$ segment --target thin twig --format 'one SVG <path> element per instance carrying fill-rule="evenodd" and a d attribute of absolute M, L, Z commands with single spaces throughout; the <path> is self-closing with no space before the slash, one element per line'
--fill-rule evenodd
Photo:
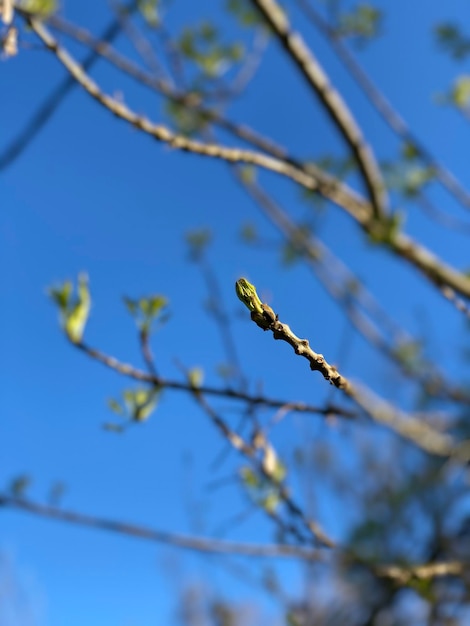
<path fill-rule="evenodd" d="M 308 84 L 316 93 L 325 109 L 349 146 L 358 165 L 370 197 L 375 217 L 380 218 L 387 214 L 387 197 L 381 173 L 372 151 L 366 142 L 358 125 L 346 103 L 330 81 L 325 71 L 306 44 L 298 32 L 293 31 L 285 13 L 276 0 L 252 0 L 252 2 L 261 13 L 273 30 L 290 57 L 306 80 Z"/>
<path fill-rule="evenodd" d="M 306 560 L 322 560 L 323 554 L 321 550 L 286 544 L 269 544 L 265 545 L 236 542 L 180 534 L 153 529 L 143 526 L 91 516 L 57 507 L 43 505 L 26 499 L 14 497 L 4 494 L 0 494 L 0 506 L 15 509 L 56 520 L 68 522 L 83 526 L 110 531 L 120 534 L 164 544 L 205 553 L 222 554 L 233 554 L 243 556 L 273 558 L 298 558 Z"/>
<path fill-rule="evenodd" d="M 260 65 L 269 40 L 269 37 L 264 28 L 258 28 L 255 33 L 252 50 L 248 53 L 244 62 L 238 73 L 227 87 L 220 88 L 208 95 L 211 99 L 226 100 L 232 100 L 244 93 L 248 85 L 253 79 Z"/>
<path fill-rule="evenodd" d="M 0 155 L 0 172 L 11 165 L 22 154 L 53 115 L 67 94 L 76 86 L 77 82 L 73 76 L 68 76 L 56 86 L 36 110 L 20 132 L 7 146 Z M 120 31 L 120 24 L 117 20 L 113 20 L 103 31 L 99 38 L 104 45 L 114 40 Z M 99 60 L 100 56 L 96 51 L 93 51 L 84 58 L 82 65 L 85 71 L 90 69 Z M 125 7 L 129 12 L 134 11 L 138 2 L 132 1 Z"/>
<path fill-rule="evenodd" d="M 129 12 L 125 6 L 111 0 L 110 4 L 121 26 L 123 32 L 128 38 L 141 58 L 154 75 L 162 77 L 165 73 L 152 47 L 149 42 L 130 19 Z"/>
<path fill-rule="evenodd" d="M 194 389 L 193 396 L 197 402 L 206 413 L 227 441 L 229 441 L 233 448 L 240 452 L 251 461 L 256 461 L 257 452 L 260 448 L 265 455 L 268 448 L 273 450 L 260 431 L 254 434 L 253 443 L 248 444 L 236 433 L 232 430 L 220 416 L 207 402 L 199 389 Z M 323 547 L 333 548 L 336 544 L 322 529 L 318 523 L 307 517 L 299 505 L 294 502 L 287 488 L 282 482 L 276 481 L 262 459 L 256 465 L 257 470 L 269 481 L 276 490 L 280 500 L 285 504 L 289 513 L 299 520 L 317 544 Z M 300 541 L 306 540 L 294 525 L 290 524 L 285 526 Z M 274 511 L 268 512 L 273 519 L 279 521 Z"/>
<path fill-rule="evenodd" d="M 242 401 L 252 406 L 261 406 L 278 409 L 283 408 L 298 412 L 320 414 L 326 416 L 336 415 L 350 419 L 356 416 L 354 411 L 344 409 L 333 404 L 319 407 L 300 402 L 291 402 L 274 399 L 259 394 L 254 395 L 229 388 L 221 388 L 202 385 L 199 389 L 204 394 Z M 189 392 L 193 392 L 194 388 L 189 383 L 167 379 L 149 373 L 122 362 L 111 356 L 105 354 L 83 343 L 72 344 L 90 357 L 98 361 L 107 367 L 123 375 L 139 381 L 148 383 L 157 387 Z"/>
<path fill-rule="evenodd" d="M 234 542 L 197 536 L 186 535 L 153 529 L 144 526 L 87 515 L 62 508 L 39 504 L 28 499 L 15 497 L 5 494 L 0 494 L 0 506 L 46 518 L 119 534 L 145 540 L 203 553 L 224 555 L 229 554 L 258 558 L 289 558 L 310 561 L 324 562 L 327 554 L 324 550 L 282 543 L 270 544 L 261 544 Z M 457 577 L 462 576 L 468 567 L 464 562 L 449 561 L 408 566 L 390 565 L 375 566 L 374 571 L 376 575 L 393 580 L 400 585 L 407 585 L 412 579 L 427 580 L 448 576 Z"/>

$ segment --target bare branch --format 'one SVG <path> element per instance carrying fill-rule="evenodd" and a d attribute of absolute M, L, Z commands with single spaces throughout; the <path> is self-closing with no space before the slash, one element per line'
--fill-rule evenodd
<path fill-rule="evenodd" d="M 8 508 L 54 520 L 75 524 L 79 526 L 111 532 L 126 536 L 207 554 L 239 556 L 257 558 L 289 558 L 307 561 L 325 562 L 327 554 L 324 550 L 282 543 L 270 544 L 260 544 L 235 542 L 190 535 L 186 535 L 153 529 L 144 526 L 92 516 L 62 508 L 40 504 L 27 499 L 14 497 L 6 494 L 0 494 L 0 507 Z M 459 561 L 448 561 L 407 566 L 391 565 L 380 565 L 373 568 L 374 573 L 378 576 L 392 580 L 403 587 L 413 579 L 426 580 L 448 576 L 457 577 L 462 575 L 469 566 Z M 355 559 L 349 554 L 346 558 Z"/>
<path fill-rule="evenodd" d="M 199 389 L 193 391 L 193 396 L 197 402 L 203 409 L 217 428 L 232 446 L 235 449 L 251 460 L 256 462 L 257 453 L 260 449 L 263 454 L 262 460 L 256 463 L 257 469 L 272 485 L 276 490 L 280 500 L 285 504 L 289 513 L 299 520 L 317 544 L 323 547 L 334 548 L 336 544 L 322 529 L 318 523 L 306 516 L 301 507 L 295 503 L 284 483 L 275 479 L 271 468 L 265 463 L 266 457 L 273 449 L 260 430 L 256 431 L 253 435 L 251 444 L 247 444 L 239 435 L 232 430 L 220 416 L 205 400 Z M 294 525 L 286 526 L 298 540 L 303 541 L 303 537 Z M 279 519 L 270 512 L 271 517 L 276 521 Z"/>
<path fill-rule="evenodd" d="M 270 330 L 273 334 L 274 339 L 284 341 L 293 347 L 296 354 L 305 358 L 309 361 L 311 370 L 320 372 L 325 379 L 348 396 L 376 422 L 389 428 L 404 438 L 412 442 L 420 448 L 432 454 L 447 457 L 453 454 L 456 448 L 455 443 L 450 436 L 436 430 L 426 423 L 414 416 L 405 414 L 383 399 L 373 395 L 371 391 L 353 384 L 349 379 L 339 373 L 335 367 L 326 361 L 323 355 L 312 350 L 307 339 L 301 339 L 294 334 L 288 325 L 279 321 L 278 317 L 268 305 L 262 304 L 260 310 L 252 309 L 251 317 L 256 324 L 265 330 Z"/>
<path fill-rule="evenodd" d="M 0 494 L 0 506 L 15 509 L 56 520 L 108 531 L 150 541 L 199 552 L 223 555 L 230 554 L 251 557 L 276 558 L 291 558 L 320 561 L 325 557 L 321 550 L 286 544 L 265 544 L 267 545 L 225 541 L 210 538 L 179 534 L 153 529 L 143 526 L 91 516 L 57 507 L 43 505 L 26 499 L 14 497 L 4 494 Z"/>
<path fill-rule="evenodd" d="M 178 91 L 167 81 L 143 70 L 133 62 L 118 52 L 110 45 L 94 37 L 85 29 L 77 26 L 55 15 L 47 21 L 52 28 L 91 48 L 116 68 L 135 79 L 138 83 L 160 93 L 168 99 L 191 109 L 203 118 L 251 145 L 275 157 L 283 159 L 287 156 L 287 151 L 270 140 L 262 136 L 246 125 L 238 124 L 226 118 L 218 110 L 202 106 L 200 94 L 195 93 Z"/>
<path fill-rule="evenodd" d="M 309 85 L 313 88 L 327 112 L 349 146 L 357 162 L 370 197 L 374 213 L 377 218 L 383 217 L 387 210 L 387 200 L 384 183 L 380 171 L 373 154 L 366 142 L 358 125 L 346 103 L 331 83 L 326 73 L 298 32 L 293 31 L 285 13 L 275 0 L 251 0 L 264 17 Z"/>
<path fill-rule="evenodd" d="M 166 126 L 153 124 L 148 118 L 138 115 L 122 103 L 103 93 L 96 84 L 64 49 L 60 47 L 41 22 L 27 15 L 27 21 L 49 49 L 54 53 L 72 75 L 92 97 L 118 117 L 155 138 L 177 149 L 227 161 L 231 163 L 245 163 L 259 166 L 263 168 L 288 177 L 307 189 L 315 190 L 343 208 L 358 222 L 365 232 L 379 236 L 387 234 L 388 225 L 371 218 L 370 205 L 346 186 L 329 177 L 318 168 L 310 165 L 303 169 L 290 161 L 268 156 L 261 153 L 192 140 L 171 131 Z M 383 241 L 390 249 L 419 269 L 439 288 L 446 285 L 466 297 L 470 297 L 470 278 L 442 261 L 431 252 L 403 233 L 399 232 Z"/>
<path fill-rule="evenodd" d="M 253 199 L 270 222 L 302 256 L 329 295 L 336 301 L 358 332 L 372 345 L 394 362 L 407 378 L 413 378 L 421 384 L 424 391 L 429 395 L 462 403 L 470 403 L 470 394 L 447 381 L 442 373 L 438 371 L 434 363 L 423 360 L 419 368 L 410 369 L 404 360 L 399 358 L 398 347 L 405 345 L 410 345 L 417 340 L 405 332 L 381 306 L 356 275 L 333 254 L 322 241 L 312 233 L 307 234 L 296 226 L 285 211 L 264 190 L 258 183 L 243 178 L 235 168 L 235 174 L 238 181 Z M 443 287 L 443 296 L 452 299 Z"/>
<path fill-rule="evenodd" d="M 435 171 L 436 177 L 449 192 L 466 208 L 470 208 L 470 194 L 453 174 L 441 164 L 429 149 L 412 132 L 404 120 L 396 111 L 359 64 L 347 47 L 336 33 L 307 0 L 295 0 L 305 15 L 329 41 L 334 51 L 355 80 L 372 105 L 391 129 L 405 141 L 415 146 L 420 154 Z"/>
<path fill-rule="evenodd" d="M 340 407 L 330 403 L 322 408 L 301 402 L 289 402 L 270 398 L 260 394 L 254 395 L 228 388 L 220 388 L 208 386 L 202 386 L 197 389 L 202 393 L 209 395 L 242 401 L 253 406 L 263 406 L 268 408 L 283 409 L 299 412 L 320 414 L 326 416 L 336 415 L 347 418 L 353 418 L 357 415 L 352 411 Z M 74 343 L 73 345 L 104 365 L 123 375 L 158 387 L 189 392 L 193 392 L 194 388 L 187 382 L 182 382 L 163 378 L 144 371 L 122 362 L 82 343 Z"/>
<path fill-rule="evenodd" d="M 123 32 L 128 38 L 141 58 L 154 75 L 159 76 L 164 76 L 164 71 L 149 41 L 143 35 L 131 20 L 129 12 L 126 8 L 118 3 L 111 0 L 110 5 L 115 14 Z"/>
<path fill-rule="evenodd" d="M 221 159 L 231 163 L 244 163 L 258 166 L 290 178 L 305 188 L 317 191 L 333 202 L 343 207 L 361 223 L 366 222 L 370 212 L 369 204 L 349 188 L 313 165 L 309 165 L 303 168 L 291 160 L 268 156 L 264 154 L 236 148 L 230 148 L 217 144 L 209 144 L 191 139 L 173 132 L 163 125 L 153 124 L 148 118 L 137 114 L 122 103 L 103 93 L 95 82 L 85 73 L 83 69 L 58 43 L 40 21 L 25 13 L 27 22 L 49 50 L 51 50 L 80 85 L 97 101 L 115 115 L 158 140 L 178 149 L 213 158 Z"/>

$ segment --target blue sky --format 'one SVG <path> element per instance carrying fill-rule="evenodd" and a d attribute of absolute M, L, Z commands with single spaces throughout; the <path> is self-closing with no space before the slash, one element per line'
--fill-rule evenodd
<path fill-rule="evenodd" d="M 34 479 L 28 495 L 43 502 L 58 479 L 67 485 L 63 505 L 79 511 L 175 531 L 209 534 L 245 507 L 236 484 L 212 492 L 206 488 L 213 476 L 212 464 L 224 445 L 208 421 L 185 395 L 166 393 L 151 421 L 120 436 L 102 430 L 102 424 L 112 418 L 105 401 L 132 385 L 70 347 L 59 330 L 56 311 L 45 293 L 48 286 L 87 271 L 94 302 L 85 341 L 124 361 L 142 365 L 133 323 L 120 300 L 158 292 L 169 297 L 172 316 L 153 343 L 159 369 L 169 379 L 181 376 L 176 360 L 188 367 L 202 366 L 208 383 L 221 384 L 214 367 L 225 359 L 219 335 L 201 305 L 207 296 L 199 269 L 188 261 L 184 233 L 208 226 L 215 237 L 207 255 L 218 276 L 228 312 L 241 313 L 232 285 L 241 274 L 249 277 L 294 330 L 334 362 L 338 357 L 344 323 L 341 313 L 305 269 L 281 267 L 277 246 L 258 250 L 240 244 L 240 225 L 249 220 L 274 245 L 280 239 L 232 180 L 225 165 L 168 149 L 112 117 L 77 87 L 20 159 L 2 173 L 0 225 L 2 277 L 1 371 L 4 420 L 0 423 L 0 479 L 5 487 L 16 475 L 29 474 Z M 217 563 L 139 541 L 57 523 L 6 510 L 0 515 L 0 579 L 11 576 L 18 592 L 16 617 L 1 616 L 2 625 L 80 626 L 143 626 L 171 621 L 181 584 L 186 581 L 209 581 L 215 590 L 250 603 L 252 589 Z M 407 4 L 406 13 L 390 1 L 378 4 L 386 11 L 384 36 L 360 54 L 361 62 L 415 131 L 464 182 L 468 173 L 464 153 L 468 130 L 454 111 L 433 106 L 433 94 L 445 90 L 456 68 L 444 55 L 438 54 L 430 32 L 434 22 L 457 15 L 458 3 L 432 2 Z M 401 325 L 419 335 L 425 322 L 444 365 L 451 369 L 463 326 L 461 319 L 413 270 L 367 245 L 345 216 L 333 208 L 321 220 L 321 236 L 361 277 Z M 233 118 L 246 121 L 306 158 L 315 158 L 342 148 L 338 138 L 275 43 L 271 43 L 256 80 L 233 108 Z M 330 390 L 284 347 L 237 316 L 233 328 L 245 371 L 273 395 L 322 403 Z M 37 106 L 65 74 L 58 62 L 45 51 L 21 49 L 18 57 L 1 63 L 1 148 L 7 145 Z M 296 22 L 349 102 L 380 158 L 393 158 L 399 146 L 335 60 L 322 39 L 294 11 Z M 450 248 L 440 229 L 416 211 L 409 214 L 406 228 L 458 267 L 468 267 L 468 240 L 457 233 Z M 107 92 L 123 91 L 127 103 L 157 122 L 162 110 L 153 96 L 99 62 L 92 74 Z M 383 385 L 388 369 L 357 337 L 344 364 L 346 374 L 367 380 L 394 399 L 400 391 Z M 110 17 L 104 3 L 67 1 L 63 3 L 64 15 L 98 32 Z M 308 425 L 297 419 L 281 425 L 277 433 L 280 450 L 306 435 L 335 436 L 314 417 Z M 290 184 L 264 173 L 261 178 L 294 216 L 306 216 L 307 210 Z M 259 515 L 230 530 L 231 539 L 270 541 L 271 529 Z M 168 19 L 175 30 L 221 8 L 183 9 L 175 5 Z M 457 214 L 452 200 L 436 188 L 432 197 L 444 210 Z M 293 591 L 302 573 L 287 564 L 280 570 Z M 229 477 L 241 462 L 232 454 L 216 475 Z M 333 534 L 342 532 L 341 524 L 325 511 Z M 306 294 L 301 306 L 295 295 Z"/>

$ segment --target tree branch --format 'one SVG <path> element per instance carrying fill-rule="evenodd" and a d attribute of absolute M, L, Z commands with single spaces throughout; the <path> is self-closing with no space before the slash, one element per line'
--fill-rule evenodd
<path fill-rule="evenodd" d="M 122 103 L 103 93 L 96 84 L 64 49 L 60 47 L 41 22 L 26 14 L 27 22 L 45 44 L 57 57 L 71 74 L 91 96 L 115 115 L 158 140 L 178 149 L 226 161 L 230 163 L 244 163 L 258 166 L 290 178 L 305 188 L 319 192 L 331 201 L 345 209 L 359 224 L 366 233 L 381 236 L 389 235 L 387 222 L 371 220 L 371 206 L 346 186 L 339 183 L 314 166 L 309 165 L 302 168 L 290 161 L 268 156 L 261 153 L 192 140 L 171 131 L 166 126 L 153 124 L 148 118 L 138 115 Z M 470 278 L 443 262 L 428 250 L 403 233 L 399 232 L 387 237 L 383 243 L 398 255 L 419 269 L 432 283 L 440 288 L 445 285 L 466 297 L 470 297 Z"/>
<path fill-rule="evenodd" d="M 43 505 L 27 499 L 0 494 L 0 506 L 6 507 L 48 518 L 112 532 L 146 540 L 204 553 L 223 554 L 230 554 L 253 557 L 276 558 L 295 558 L 318 561 L 324 559 L 321 550 L 286 544 L 269 544 L 265 545 L 225 541 L 210 538 L 179 534 L 153 529 L 143 526 L 91 516 L 57 507 Z"/>
<path fill-rule="evenodd" d="M 194 551 L 206 554 L 242 556 L 256 558 L 289 558 L 307 561 L 325 562 L 326 556 L 325 550 L 283 543 L 269 544 L 258 544 L 226 541 L 204 537 L 167 532 L 138 525 L 88 515 L 57 507 L 43 505 L 24 498 L 20 498 L 0 493 L 0 506 L 54 520 L 105 531 Z M 467 566 L 461 561 L 448 561 L 405 566 L 391 564 L 374 567 L 375 574 L 381 577 L 393 580 L 402 587 L 413 579 L 426 580 L 448 576 L 459 577 L 465 572 Z"/>
<path fill-rule="evenodd" d="M 306 16 L 328 40 L 337 55 L 368 99 L 371 104 L 390 128 L 405 141 L 415 146 L 419 153 L 436 172 L 436 177 L 447 190 L 466 208 L 470 208 L 470 194 L 453 174 L 441 164 L 429 149 L 413 134 L 404 120 L 396 111 L 359 64 L 347 47 L 336 33 L 307 0 L 295 0 Z"/>
<path fill-rule="evenodd" d="M 373 154 L 366 142 L 358 125 L 347 105 L 339 93 L 333 86 L 324 70 L 298 32 L 293 32 L 285 13 L 275 0 L 251 0 L 274 31 L 283 46 L 309 85 L 316 93 L 325 109 L 349 146 L 358 165 L 370 197 L 375 218 L 380 218 L 387 214 L 387 200 L 385 186 L 380 171 Z"/>
<path fill-rule="evenodd" d="M 288 325 L 279 321 L 278 317 L 268 305 L 261 303 L 259 307 L 251 308 L 245 298 L 244 302 L 252 311 L 251 316 L 253 321 L 264 330 L 270 330 L 275 340 L 282 340 L 292 346 L 296 354 L 305 358 L 309 361 L 311 370 L 320 372 L 324 378 L 350 398 L 358 406 L 375 421 L 391 429 L 404 438 L 412 442 L 420 448 L 432 454 L 447 457 L 455 453 L 456 447 L 455 443 L 450 436 L 436 430 L 418 418 L 405 414 L 384 400 L 373 395 L 370 391 L 353 384 L 349 379 L 339 373 L 335 367 L 326 361 L 323 355 L 312 350 L 307 339 L 301 339 L 294 334 Z M 245 280 L 240 278 L 237 284 Z"/>
<path fill-rule="evenodd" d="M 273 399 L 263 395 L 254 395 L 229 388 L 224 389 L 210 386 L 202 386 L 197 389 L 202 393 L 209 395 L 242 401 L 253 406 L 261 406 L 278 409 L 284 409 L 299 412 L 320 414 L 325 416 L 336 415 L 350 419 L 357 416 L 354 412 L 332 404 L 321 407 L 314 406 L 303 402 L 293 402 Z M 79 349 L 95 360 L 123 375 L 158 387 L 189 392 L 193 392 L 194 388 L 189 383 L 166 379 L 144 371 L 122 362 L 111 356 L 105 354 L 83 343 L 73 343 L 74 347 Z"/>
<path fill-rule="evenodd" d="M 301 255 L 330 296 L 337 302 L 354 327 L 367 341 L 390 359 L 406 377 L 415 379 L 426 393 L 432 396 L 466 404 L 470 403 L 470 394 L 447 381 L 442 373 L 438 371 L 434 363 L 421 359 L 419 367 L 410 368 L 404 360 L 399 357 L 399 348 L 417 342 L 414 338 L 401 329 L 389 314 L 383 309 L 357 276 L 334 255 L 319 238 L 298 228 L 288 215 L 255 181 L 244 180 L 235 167 L 236 179 L 252 198 L 269 221 Z M 448 293 L 443 289 L 443 295 L 451 300 Z"/>

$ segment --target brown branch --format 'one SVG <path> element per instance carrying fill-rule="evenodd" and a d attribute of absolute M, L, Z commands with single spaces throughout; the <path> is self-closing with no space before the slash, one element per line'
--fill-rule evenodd
<path fill-rule="evenodd" d="M 370 197 L 375 217 L 379 218 L 384 216 L 387 211 L 387 200 L 384 183 L 373 153 L 367 144 L 357 123 L 343 98 L 331 83 L 327 74 L 299 34 L 292 29 L 285 13 L 275 0 L 251 0 L 274 31 L 279 40 L 311 88 L 315 91 L 323 106 L 349 146 L 358 165 Z"/>
<path fill-rule="evenodd" d="M 0 506 L 7 507 L 47 518 L 112 532 L 128 536 L 204 553 L 221 554 L 231 554 L 252 557 L 275 558 L 296 558 L 319 561 L 323 559 L 323 553 L 315 549 L 286 544 L 270 544 L 266 545 L 225 541 L 210 538 L 179 534 L 153 529 L 143 526 L 91 516 L 57 507 L 43 505 L 26 499 L 0 494 Z"/>
<path fill-rule="evenodd" d="M 236 432 L 232 430 L 211 406 L 205 400 L 199 389 L 193 389 L 193 396 L 196 401 L 206 413 L 217 428 L 234 449 L 240 452 L 247 458 L 255 462 L 257 470 L 275 489 L 279 498 L 285 505 L 290 514 L 299 519 L 316 543 L 322 547 L 335 548 L 336 544 L 322 529 L 318 523 L 307 517 L 299 505 L 295 503 L 284 483 L 277 480 L 273 477 L 273 469 L 266 461 L 267 457 L 275 458 L 275 454 L 271 445 L 259 429 L 253 435 L 251 444 L 247 444 Z M 296 527 L 291 524 L 285 527 L 299 540 L 303 541 L 304 539 Z M 274 512 L 267 512 L 277 522 L 278 518 Z M 262 459 L 257 461 L 258 451 L 262 451 Z"/>
<path fill-rule="evenodd" d="M 411 368 L 400 358 L 397 350 L 400 346 L 413 343 L 415 339 L 399 327 L 390 315 L 383 309 L 357 276 L 334 255 L 319 238 L 298 228 L 288 215 L 264 190 L 258 183 L 243 178 L 235 168 L 236 179 L 252 198 L 269 221 L 301 255 L 327 292 L 339 305 L 357 331 L 372 345 L 389 358 L 407 378 L 415 378 L 422 386 L 423 390 L 431 396 L 463 403 L 470 403 L 470 394 L 448 382 L 442 373 L 437 370 L 435 364 L 424 360 L 419 368 Z M 442 291 L 445 298 L 452 299 L 443 287 Z"/>
<path fill-rule="evenodd" d="M 115 115 L 158 140 L 180 150 L 227 161 L 231 163 L 244 163 L 257 166 L 287 177 L 309 190 L 316 191 L 343 208 L 361 223 L 366 222 L 370 212 L 370 205 L 346 185 L 338 182 L 334 177 L 330 176 L 314 165 L 301 166 L 291 159 L 274 157 L 261 153 L 193 140 L 173 132 L 164 126 L 152 123 L 148 118 L 137 114 L 122 103 L 102 92 L 96 83 L 84 72 L 82 67 L 57 42 L 42 23 L 30 15 L 23 12 L 24 17 L 31 28 L 77 81 L 95 100 Z"/>
<path fill-rule="evenodd" d="M 121 71 L 134 79 L 139 83 L 161 94 L 170 100 L 184 106 L 188 107 L 203 118 L 216 125 L 249 144 L 277 158 L 285 158 L 287 154 L 286 150 L 269 139 L 262 136 L 246 125 L 238 124 L 222 116 L 220 112 L 214 109 L 202 106 L 200 94 L 195 93 L 178 91 L 167 81 L 143 70 L 136 64 L 118 52 L 110 45 L 92 36 L 86 29 L 79 27 L 57 16 L 51 16 L 48 22 L 52 28 L 91 48 L 104 59 Z"/>
<path fill-rule="evenodd" d="M 226 555 L 230 554 L 258 558 L 289 558 L 310 561 L 325 562 L 326 554 L 323 550 L 282 543 L 272 544 L 259 544 L 225 541 L 204 537 L 174 533 L 153 529 L 143 526 L 88 515 L 61 508 L 39 504 L 28 499 L 15 497 L 5 494 L 0 494 L 0 506 L 54 520 L 115 533 L 126 536 L 207 554 Z M 393 580 L 400 585 L 407 585 L 412 579 L 427 580 L 447 576 L 457 577 L 462 576 L 468 567 L 465 563 L 457 561 L 449 561 L 408 566 L 386 565 L 374 567 L 374 573 L 381 577 Z M 350 554 L 347 558 L 353 558 Z"/>
<path fill-rule="evenodd" d="M 342 62 L 375 109 L 390 128 L 405 141 L 415 146 L 419 153 L 436 172 L 436 177 L 447 190 L 466 208 L 470 208 L 470 194 L 453 174 L 441 164 L 433 154 L 412 132 L 404 120 L 396 111 L 359 64 L 347 47 L 336 33 L 307 0 L 295 0 L 306 16 L 328 40 L 338 57 Z"/>
<path fill-rule="evenodd" d="M 268 156 L 261 153 L 192 140 L 171 131 L 164 126 L 153 124 L 148 118 L 138 115 L 122 103 L 103 93 L 96 84 L 64 49 L 60 47 L 41 22 L 26 14 L 26 20 L 48 48 L 53 52 L 71 74 L 91 96 L 115 115 L 158 140 L 178 149 L 226 161 L 230 163 L 243 163 L 256 165 L 287 177 L 304 187 L 318 192 L 347 211 L 368 234 L 380 235 L 387 225 L 371 218 L 370 205 L 346 186 L 339 183 L 314 166 L 308 165 L 303 169 L 287 160 Z M 416 267 L 440 289 L 445 284 L 465 297 L 470 297 L 470 278 L 443 262 L 431 252 L 403 233 L 398 233 L 384 242 L 391 250 Z"/>
<path fill-rule="evenodd" d="M 344 376 L 320 354 L 312 350 L 307 339 L 301 339 L 294 334 L 288 325 L 279 321 L 278 317 L 268 305 L 262 304 L 263 313 L 252 312 L 252 320 L 263 329 L 271 331 L 275 340 L 282 340 L 292 346 L 296 354 L 305 358 L 309 361 L 311 370 L 320 372 L 324 378 L 346 395 L 369 416 L 376 422 L 389 428 L 404 438 L 412 442 L 426 452 L 440 456 L 449 457 L 456 451 L 455 443 L 451 437 L 436 430 L 426 423 L 414 416 L 406 414 L 384 400 L 374 395 L 369 391 L 354 384 Z"/>
<path fill-rule="evenodd" d="M 41 22 L 29 16 L 27 21 L 49 50 L 51 50 L 80 85 L 98 102 L 119 118 L 126 121 L 136 128 L 143 131 L 154 138 L 175 148 L 185 151 L 231 162 L 240 162 L 259 166 L 274 172 L 282 174 L 296 181 L 301 185 L 313 190 L 318 187 L 318 182 L 313 174 L 309 174 L 281 160 L 263 154 L 235 148 L 231 148 L 216 144 L 209 144 L 188 138 L 172 131 L 163 125 L 154 124 L 147 118 L 134 112 L 123 103 L 102 92 L 96 83 L 84 72 L 82 67 L 64 50 L 50 34 Z"/>
<path fill-rule="evenodd" d="M 340 407 L 333 404 L 329 404 L 323 407 L 318 407 L 302 402 L 292 402 L 274 399 L 259 394 L 255 395 L 227 388 L 222 388 L 207 386 L 200 386 L 199 391 L 208 395 L 242 401 L 253 406 L 263 406 L 268 408 L 283 409 L 299 412 L 320 414 L 325 416 L 336 415 L 347 418 L 353 418 L 357 415 L 352 411 Z M 167 379 L 139 369 L 122 362 L 111 356 L 105 354 L 83 343 L 74 344 L 74 346 L 107 367 L 127 377 L 164 389 L 164 388 L 188 392 L 193 392 L 194 388 L 189 383 Z"/>

